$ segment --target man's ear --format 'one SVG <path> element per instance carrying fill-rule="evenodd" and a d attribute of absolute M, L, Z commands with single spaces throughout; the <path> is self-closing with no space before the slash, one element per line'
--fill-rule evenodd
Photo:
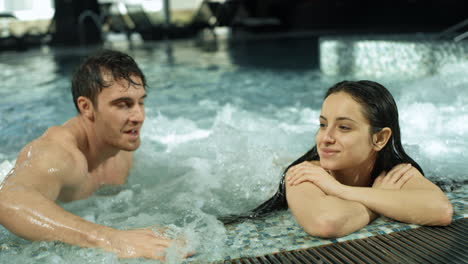
<path fill-rule="evenodd" d="M 81 96 L 77 98 L 77 104 L 81 114 L 87 118 L 92 121 L 94 121 L 94 106 L 92 102 L 89 98 L 82 96 Z"/>
<path fill-rule="evenodd" d="M 385 127 L 378 132 L 374 133 L 372 137 L 373 145 L 373 147 L 375 151 L 379 151 L 384 148 L 390 138 L 392 134 L 392 132 L 390 128 L 389 127 Z"/>

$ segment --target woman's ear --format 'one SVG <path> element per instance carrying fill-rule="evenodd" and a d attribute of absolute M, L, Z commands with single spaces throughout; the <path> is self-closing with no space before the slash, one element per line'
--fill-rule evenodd
<path fill-rule="evenodd" d="M 81 114 L 87 118 L 92 121 L 94 121 L 94 106 L 92 102 L 89 98 L 83 96 L 79 96 L 77 100 L 77 104 Z"/>
<path fill-rule="evenodd" d="M 386 127 L 380 130 L 380 131 L 373 134 L 372 139 L 375 151 L 379 151 L 383 148 L 384 148 L 390 138 L 392 134 L 392 132 L 390 128 Z"/>

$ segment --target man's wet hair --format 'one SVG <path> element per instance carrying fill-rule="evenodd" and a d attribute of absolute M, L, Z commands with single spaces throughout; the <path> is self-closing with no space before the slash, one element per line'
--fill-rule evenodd
<path fill-rule="evenodd" d="M 83 96 L 89 98 L 95 107 L 97 107 L 97 96 L 103 89 L 112 85 L 114 81 L 125 80 L 131 85 L 142 86 L 146 90 L 146 80 L 144 75 L 133 58 L 126 54 L 118 51 L 110 50 L 102 50 L 89 57 L 81 64 L 73 75 L 71 89 L 74 103 L 78 112 L 80 112 L 77 102 L 78 97 Z M 130 77 L 139 77 L 143 83 L 137 83 Z M 111 80 L 103 79 L 105 75 L 112 76 Z"/>

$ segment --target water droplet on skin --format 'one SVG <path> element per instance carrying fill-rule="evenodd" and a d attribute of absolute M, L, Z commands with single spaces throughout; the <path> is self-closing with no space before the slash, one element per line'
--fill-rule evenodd
<path fill-rule="evenodd" d="M 60 171 L 56 168 L 49 168 L 48 170 L 48 174 L 49 172 L 50 174 Z"/>
<path fill-rule="evenodd" d="M 30 147 L 28 151 L 27 156 L 28 159 L 31 158 L 32 152 L 32 147 Z"/>

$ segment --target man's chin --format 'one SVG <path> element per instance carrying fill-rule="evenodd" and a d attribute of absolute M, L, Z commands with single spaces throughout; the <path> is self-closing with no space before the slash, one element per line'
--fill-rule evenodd
<path fill-rule="evenodd" d="M 121 145 L 120 148 L 121 150 L 128 151 L 133 151 L 137 150 L 140 145 L 140 142 L 136 143 L 130 144 Z"/>

